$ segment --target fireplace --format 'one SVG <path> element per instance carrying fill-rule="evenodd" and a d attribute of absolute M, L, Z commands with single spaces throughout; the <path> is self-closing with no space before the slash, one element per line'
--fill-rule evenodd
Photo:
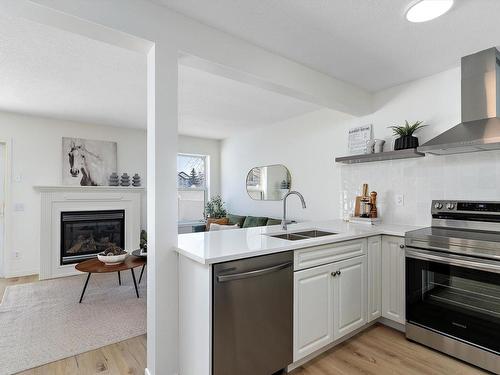
<path fill-rule="evenodd" d="M 61 212 L 61 248 L 60 265 L 75 263 L 94 257 L 98 253 L 103 251 L 111 245 L 116 245 L 125 249 L 125 238 L 124 234 L 125 220 L 125 210 L 106 210 L 104 211 L 77 211 Z"/>

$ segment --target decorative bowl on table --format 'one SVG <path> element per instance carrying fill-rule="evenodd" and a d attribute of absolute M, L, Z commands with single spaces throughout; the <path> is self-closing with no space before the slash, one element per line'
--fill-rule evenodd
<path fill-rule="evenodd" d="M 99 261 L 103 262 L 107 265 L 114 265 L 122 263 L 127 257 L 130 254 L 124 250 L 120 248 L 115 246 L 107 249 L 97 255 Z"/>

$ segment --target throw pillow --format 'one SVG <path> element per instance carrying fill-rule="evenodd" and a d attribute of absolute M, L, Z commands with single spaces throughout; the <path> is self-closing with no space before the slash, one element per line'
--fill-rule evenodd
<path fill-rule="evenodd" d="M 243 224 L 242 228 L 247 228 L 254 227 L 265 226 L 267 222 L 268 218 L 266 217 L 259 217 L 247 216 Z"/>
<path fill-rule="evenodd" d="M 243 227 L 243 224 L 245 220 L 246 216 L 243 216 L 231 214 L 227 214 L 227 218 L 229 219 L 229 224 L 233 224 L 231 225 L 237 224 L 241 227 Z"/>
<path fill-rule="evenodd" d="M 269 218 L 267 221 L 266 225 L 268 226 L 273 225 L 280 225 L 282 220 L 278 219 Z"/>
<path fill-rule="evenodd" d="M 216 223 L 212 223 L 210 226 L 210 231 L 218 231 L 234 229 L 238 229 L 239 227 L 239 225 L 238 224 L 230 225 L 221 225 Z"/>
<path fill-rule="evenodd" d="M 212 223 L 220 224 L 221 225 L 225 225 L 229 224 L 229 220 L 226 216 L 225 218 L 219 218 L 217 219 L 213 218 L 209 218 L 207 219 L 206 228 L 207 231 L 210 230 L 210 227 Z"/>

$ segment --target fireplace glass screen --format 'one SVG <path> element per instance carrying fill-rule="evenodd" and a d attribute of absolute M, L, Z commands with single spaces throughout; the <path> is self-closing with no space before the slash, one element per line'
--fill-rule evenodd
<path fill-rule="evenodd" d="M 103 251 L 112 245 L 114 245 L 124 248 L 124 228 L 125 210 L 110 210 L 108 211 L 83 211 L 65 212 L 61 213 L 61 265 L 74 263 L 94 257 L 98 253 Z"/>

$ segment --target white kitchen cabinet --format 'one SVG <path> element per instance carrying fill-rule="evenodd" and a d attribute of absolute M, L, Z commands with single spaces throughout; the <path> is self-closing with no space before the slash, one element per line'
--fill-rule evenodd
<path fill-rule="evenodd" d="M 333 267 L 333 272 L 334 296 L 333 300 L 334 308 L 333 320 L 334 334 L 334 341 L 349 333 L 363 326 L 366 322 L 367 311 L 366 307 L 367 303 L 367 283 L 366 256 L 362 256 L 331 264 Z"/>
<path fill-rule="evenodd" d="M 368 292 L 368 316 L 367 314 L 368 323 L 378 318 L 382 315 L 382 240 L 381 236 L 376 236 L 368 238 L 367 264 Z"/>
<path fill-rule="evenodd" d="M 404 237 L 384 236 L 382 238 L 382 316 L 401 324 L 405 324 L 405 254 Z"/>
<path fill-rule="evenodd" d="M 366 273 L 367 260 L 366 256 L 362 256 L 294 272 L 294 361 L 297 361 L 364 325 L 367 320 L 367 282 Z"/>
<path fill-rule="evenodd" d="M 294 345 L 294 362 L 333 342 L 333 287 L 332 266 L 333 265 L 329 264 L 300 271 L 294 273 L 294 331 L 293 335 Z"/>

